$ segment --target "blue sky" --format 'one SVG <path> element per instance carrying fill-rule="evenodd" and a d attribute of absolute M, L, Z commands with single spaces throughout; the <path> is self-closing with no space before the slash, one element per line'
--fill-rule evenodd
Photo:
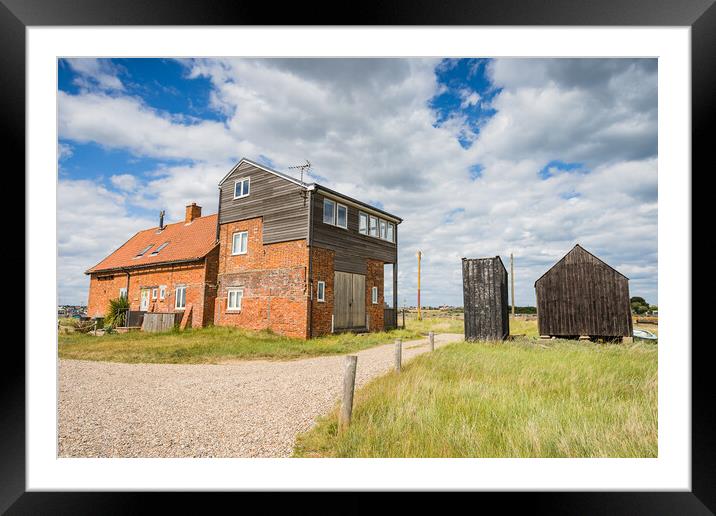
<path fill-rule="evenodd" d="M 185 205 L 196 200 L 208 214 L 216 211 L 216 183 L 242 155 L 282 170 L 308 159 L 313 163 L 312 179 L 404 217 L 400 230 L 400 302 L 415 303 L 416 250 L 423 250 L 422 298 L 427 305 L 461 304 L 460 258 L 516 254 L 517 304 L 534 304 L 533 281 L 578 242 L 631 278 L 631 293 L 657 303 L 657 245 L 656 60 L 615 59 L 71 59 L 58 63 L 58 230 L 60 303 L 86 303 L 88 282 L 84 272 L 138 230 L 155 225 L 158 212 L 164 208 L 170 221 L 180 219 Z"/>

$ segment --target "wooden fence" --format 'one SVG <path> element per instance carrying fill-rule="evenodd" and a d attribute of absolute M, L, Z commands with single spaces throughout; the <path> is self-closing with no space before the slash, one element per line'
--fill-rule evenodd
<path fill-rule="evenodd" d="M 142 331 L 151 332 L 156 332 L 167 331 L 171 329 L 180 322 L 182 314 L 180 313 L 169 313 L 147 312 L 144 316 L 142 324 Z"/>

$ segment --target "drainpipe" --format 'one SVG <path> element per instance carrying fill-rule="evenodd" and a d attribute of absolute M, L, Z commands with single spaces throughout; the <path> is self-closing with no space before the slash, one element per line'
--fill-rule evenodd
<path fill-rule="evenodd" d="M 313 233 L 312 222 L 313 218 L 312 215 L 313 208 L 312 203 L 312 191 L 308 191 L 308 233 L 307 237 L 308 249 L 308 274 L 307 283 L 309 288 L 308 305 L 308 337 L 312 339 L 312 316 L 313 294 L 312 262 L 312 237 Z"/>
<path fill-rule="evenodd" d="M 217 213 L 217 219 L 216 236 L 216 240 L 218 241 L 220 237 L 220 223 L 221 203 L 221 187 L 218 188 L 219 194 Z"/>

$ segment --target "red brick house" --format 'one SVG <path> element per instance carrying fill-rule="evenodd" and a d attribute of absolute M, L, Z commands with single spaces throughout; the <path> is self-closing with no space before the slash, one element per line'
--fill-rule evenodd
<path fill-rule="evenodd" d="M 119 248 L 85 273 L 91 277 L 87 312 L 90 317 L 101 317 L 105 314 L 109 301 L 123 295 L 128 296 L 131 311 L 146 312 L 182 312 L 187 322 L 195 327 L 208 325 L 213 322 L 216 293 L 219 250 L 217 240 L 217 215 L 201 216 L 201 207 L 193 203 L 187 207 L 184 221 L 166 225 L 160 220 L 160 226 L 138 232 Z"/>
<path fill-rule="evenodd" d="M 268 329 L 284 335 L 307 338 L 338 331 L 379 331 L 396 324 L 397 292 L 397 231 L 402 219 L 375 207 L 315 183 L 307 183 L 247 159 L 242 159 L 219 183 L 218 233 L 219 237 L 218 286 L 213 323 L 259 330 Z M 392 309 L 386 309 L 384 299 L 384 266 L 392 263 Z"/>

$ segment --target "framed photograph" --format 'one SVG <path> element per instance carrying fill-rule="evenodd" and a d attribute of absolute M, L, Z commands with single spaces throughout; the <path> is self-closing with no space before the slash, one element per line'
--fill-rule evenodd
<path fill-rule="evenodd" d="M 271 14 L 228 3 L 209 11 L 199 3 L 145 5 L 2 0 L 0 7 L 3 109 L 8 147 L 26 167 L 26 350 L 11 348 L 25 375 L 5 375 L 0 509 L 11 514 L 84 512 L 96 508 L 139 507 L 142 491 L 465 491 L 503 498 L 515 495 L 542 513 L 707 514 L 716 510 L 713 389 L 703 346 L 692 346 L 691 257 L 691 169 L 704 165 L 713 109 L 716 9 L 711 2 L 462 2 L 443 8 L 410 5 L 360 10 L 352 20 L 308 20 L 305 6 Z"/>

